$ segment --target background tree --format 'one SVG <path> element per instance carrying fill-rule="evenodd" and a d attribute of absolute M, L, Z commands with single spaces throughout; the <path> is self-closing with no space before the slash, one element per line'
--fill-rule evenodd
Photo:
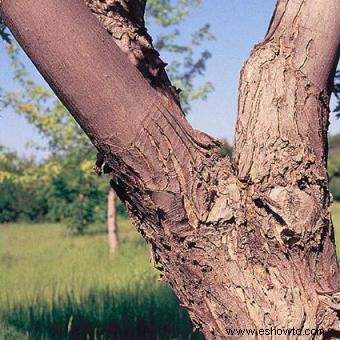
<path fill-rule="evenodd" d="M 112 254 L 116 251 L 119 240 L 118 235 L 118 226 L 117 222 L 116 205 L 116 195 L 113 189 L 111 188 L 110 188 L 108 196 L 107 216 L 107 220 L 108 234 L 110 251 Z"/>
<path fill-rule="evenodd" d="M 39 163 L 34 159 L 19 157 L 16 153 L 1 146 L 0 159 L 0 222 L 11 222 L 19 220 L 62 222 L 73 232 L 84 233 L 90 225 L 96 226 L 96 230 L 104 230 L 98 226 L 106 224 L 106 204 L 105 199 L 107 192 L 107 185 L 105 180 L 98 179 L 90 172 L 93 165 L 94 160 L 83 158 L 84 154 L 76 150 L 65 155 L 54 155 Z M 120 215 L 124 213 L 120 202 L 118 206 Z"/>
<path fill-rule="evenodd" d="M 5 41 L 10 44 L 11 43 L 10 34 L 7 29 L 1 17 L 0 18 L 0 37 Z"/>
<path fill-rule="evenodd" d="M 0 145 L 0 222 L 14 221 L 19 219 L 24 220 L 34 220 L 38 221 L 43 218 L 47 211 L 47 206 L 45 196 L 45 186 L 41 184 L 46 181 L 46 177 L 42 175 L 42 171 L 39 171 L 42 176 L 38 179 L 35 175 L 39 168 L 33 159 L 29 159 L 19 158 L 17 154 L 4 146 Z"/>
<path fill-rule="evenodd" d="M 137 227 L 152 246 L 156 263 L 163 273 L 163 280 L 170 283 L 195 322 L 208 339 L 228 338 L 228 328 L 323 328 L 333 335 L 339 328 L 338 300 L 339 286 L 339 269 L 335 257 L 334 239 L 330 216 L 330 200 L 326 170 L 328 107 L 333 77 L 338 55 L 340 29 L 338 0 L 328 1 L 326 7 L 323 0 L 278 1 L 270 26 L 264 41 L 255 47 L 242 70 L 234 160 L 220 154 L 221 143 L 191 128 L 184 117 L 174 93 L 163 76 L 163 66 L 157 57 L 138 62 L 130 58 L 142 45 L 123 51 L 121 46 L 114 44 L 85 6 L 78 2 L 47 0 L 42 4 L 37 0 L 3 0 L 0 4 L 0 11 L 12 31 L 82 127 L 113 170 L 111 183 L 124 201 Z M 144 1 L 121 2 L 127 22 L 141 31 Z"/>

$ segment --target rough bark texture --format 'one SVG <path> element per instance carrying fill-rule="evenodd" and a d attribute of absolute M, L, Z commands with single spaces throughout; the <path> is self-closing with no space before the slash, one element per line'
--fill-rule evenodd
<path fill-rule="evenodd" d="M 254 297 L 254 305 L 259 323 L 312 328 L 316 326 L 339 329 L 338 306 L 330 310 L 331 301 L 336 302 L 336 295 L 319 295 L 320 291 L 339 291 L 339 272 L 334 249 L 334 238 L 330 215 L 330 197 L 326 170 L 327 148 L 328 110 L 331 77 L 338 58 L 340 33 L 338 16 L 340 1 L 279 1 L 265 40 L 253 50 L 241 73 L 239 107 L 235 148 L 235 162 L 239 179 L 246 184 L 250 199 L 247 211 L 247 221 L 251 223 L 260 242 L 260 253 L 256 257 L 272 288 L 263 288 L 264 305 L 259 301 L 262 279 Z M 277 312 L 274 319 L 265 312 L 274 308 Z M 274 275 L 277 267 L 280 271 Z"/>
<path fill-rule="evenodd" d="M 118 232 L 117 218 L 116 209 L 116 195 L 113 189 L 110 189 L 108 194 L 107 211 L 107 220 L 108 234 L 108 238 L 110 253 L 113 254 L 116 252 L 118 245 L 119 241 Z"/>
<path fill-rule="evenodd" d="M 335 256 L 334 236 L 330 216 L 330 201 L 326 169 L 329 82 L 339 51 L 339 0 L 279 0 L 265 41 L 256 46 L 242 71 L 234 161 L 220 155 L 220 142 L 191 128 L 175 100 L 150 84 L 126 57 L 80 1 L 52 0 L 3 0 L 0 4 L 0 13 L 20 43 L 113 169 L 111 184 L 125 203 L 138 229 L 152 247 L 155 265 L 161 270 L 163 280 L 170 283 L 194 322 L 202 331 L 207 339 L 227 339 L 226 328 L 324 328 L 334 335 L 339 328 L 339 270 Z"/>

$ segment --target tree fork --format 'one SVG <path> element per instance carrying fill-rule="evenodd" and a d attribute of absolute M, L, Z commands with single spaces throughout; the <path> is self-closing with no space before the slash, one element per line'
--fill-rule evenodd
<path fill-rule="evenodd" d="M 338 298 L 339 275 L 329 210 L 330 201 L 325 170 L 328 92 L 327 86 L 338 51 L 339 25 L 336 20 L 339 15 L 339 4 L 335 1 L 313 0 L 279 1 L 265 41 L 254 49 L 242 72 L 236 142 L 235 164 L 219 154 L 220 143 L 212 138 L 191 128 L 176 102 L 163 95 L 142 76 L 80 1 L 52 0 L 3 0 L 0 4 L 0 14 L 37 67 L 114 170 L 111 183 L 120 197 L 124 200 L 137 227 L 153 248 L 155 261 L 163 273 L 163 279 L 169 282 L 194 321 L 208 339 L 228 339 L 227 328 L 323 328 L 331 333 L 339 328 Z M 317 29 L 321 14 L 331 31 L 326 34 L 323 28 Z M 314 64 L 312 56 L 319 47 L 323 49 L 316 59 L 323 67 Z"/>

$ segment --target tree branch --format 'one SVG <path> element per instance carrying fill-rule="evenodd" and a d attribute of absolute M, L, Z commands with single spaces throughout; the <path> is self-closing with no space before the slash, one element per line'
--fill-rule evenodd
<path fill-rule="evenodd" d="M 301 0 L 297 1 L 279 0 L 271 24 L 264 42 L 256 46 L 242 71 L 239 104 L 239 109 L 235 148 L 238 167 L 240 176 L 258 182 L 269 177 L 284 177 L 287 172 L 294 171 L 297 177 L 301 177 L 297 172 L 308 164 L 316 164 L 313 170 L 314 180 L 326 177 L 325 169 L 327 150 L 328 107 L 330 91 L 329 87 L 338 59 L 340 35 L 340 3 L 336 0 L 329 1 L 326 5 L 323 0 Z M 304 150 L 300 161 L 293 156 L 287 163 L 288 150 Z M 299 91 L 300 86 L 304 86 L 306 94 Z M 266 150 L 265 156 L 262 150 Z M 292 124 L 296 127 L 291 129 Z"/>

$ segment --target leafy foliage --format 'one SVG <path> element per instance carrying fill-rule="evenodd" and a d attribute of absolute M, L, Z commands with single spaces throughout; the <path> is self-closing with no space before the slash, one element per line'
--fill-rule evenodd
<path fill-rule="evenodd" d="M 0 145 L 0 223 L 5 222 L 19 220 L 33 220 L 40 221 L 47 212 L 44 188 L 37 182 L 42 183 L 43 179 L 33 175 L 37 168 L 33 159 L 29 159 L 19 158 L 17 154 Z"/>
<path fill-rule="evenodd" d="M 197 86 L 197 79 L 204 74 L 207 60 L 211 57 L 211 53 L 206 49 L 202 48 L 202 44 L 215 39 L 214 35 L 210 31 L 210 25 L 205 24 L 192 34 L 190 40 L 186 42 L 180 42 L 181 33 L 177 26 L 184 22 L 190 12 L 190 9 L 197 7 L 202 3 L 202 0 L 149 0 L 147 3 L 146 14 L 147 22 L 156 24 L 162 27 L 162 32 L 156 37 L 154 45 L 156 49 L 169 55 L 169 59 L 173 59 L 166 69 L 170 79 L 175 87 L 181 89 L 180 95 L 182 108 L 186 113 L 190 111 L 190 104 L 194 101 L 207 99 L 208 94 L 214 89 L 212 83 L 208 81 L 204 81 L 201 85 Z"/>
<path fill-rule="evenodd" d="M 79 233 L 84 233 L 91 223 L 95 223 L 105 225 L 106 199 L 107 185 L 98 179 L 91 171 L 95 158 L 95 153 L 88 139 L 62 104 L 51 91 L 33 81 L 21 61 L 18 47 L 13 44 L 7 46 L 8 55 L 12 65 L 14 78 L 19 86 L 18 90 L 14 92 L 7 92 L 2 95 L 2 108 L 11 107 L 17 114 L 26 118 L 48 142 L 48 150 L 52 152 L 51 156 L 41 164 L 34 163 L 26 164 L 25 171 L 16 174 L 14 169 L 8 169 L 7 174 L 10 178 L 0 182 L 0 188 L 7 200 L 3 199 L 0 206 L 1 208 L 0 221 L 14 221 L 23 218 L 22 212 L 31 211 L 29 219 L 36 221 L 42 219 L 53 222 L 62 221 L 72 230 Z M 2 153 L 7 159 L 7 167 L 20 162 L 20 160 L 15 153 L 8 152 Z M 30 193 L 30 188 L 36 188 L 35 192 L 39 193 L 39 199 L 25 199 Z M 15 203 L 22 200 L 27 201 L 25 206 Z M 41 211 L 38 215 L 39 204 L 41 204 Z M 12 180 L 15 173 L 16 181 Z"/>
<path fill-rule="evenodd" d="M 4 23 L 2 18 L 0 16 L 0 38 L 1 38 L 6 42 L 9 44 L 11 43 L 11 37 L 7 29 L 7 28 Z"/>
<path fill-rule="evenodd" d="M 11 222 L 19 220 L 62 222 L 71 230 L 77 233 L 85 233 L 90 225 L 96 225 L 97 230 L 106 230 L 107 181 L 96 176 L 91 171 L 94 160 L 91 151 L 86 154 L 77 149 L 71 152 L 54 155 L 39 164 L 33 159 L 27 159 L 20 157 L 14 152 L 0 145 L 0 222 Z M 126 216 L 125 210 L 121 202 L 118 202 L 118 215 Z"/>
<path fill-rule="evenodd" d="M 188 15 L 191 7 L 197 6 L 202 3 L 202 0 L 147 0 L 146 13 L 147 20 L 153 20 L 160 26 L 167 27 L 176 25 L 182 22 Z"/>
<path fill-rule="evenodd" d="M 57 156 L 55 161 L 61 166 L 61 171 L 52 179 L 46 196 L 49 210 L 48 215 L 49 220 L 54 221 L 64 221 L 67 227 L 77 233 L 84 233 L 90 224 L 95 223 L 105 225 L 106 211 L 106 197 L 108 188 L 106 182 L 96 177 L 91 171 L 95 159 L 91 159 L 91 154 L 84 156 L 82 152 L 76 150 L 66 155 Z"/>
<path fill-rule="evenodd" d="M 182 108 L 186 112 L 190 112 L 190 103 L 196 100 L 203 99 L 203 100 L 207 99 L 208 94 L 213 90 L 213 84 L 208 81 L 197 87 L 195 83 L 196 78 L 204 74 L 206 67 L 206 61 L 211 57 L 211 53 L 207 50 L 204 50 L 198 53 L 197 48 L 203 41 L 213 40 L 215 38 L 210 34 L 209 25 L 205 25 L 192 35 L 191 40 L 184 46 L 176 44 L 175 40 L 180 34 L 179 30 L 174 30 L 168 34 L 159 36 L 155 44 L 156 49 L 183 56 L 182 59 L 176 59 L 169 64 L 167 71 L 174 86 L 183 90 L 180 94 Z"/>

